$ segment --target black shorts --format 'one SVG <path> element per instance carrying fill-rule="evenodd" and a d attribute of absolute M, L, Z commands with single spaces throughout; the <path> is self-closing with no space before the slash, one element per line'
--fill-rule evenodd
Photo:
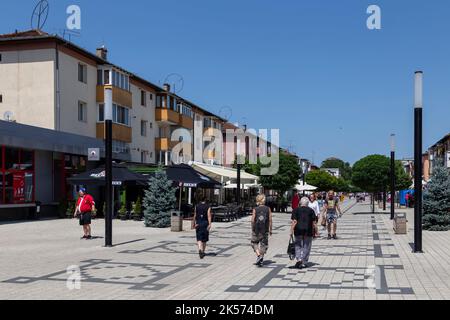
<path fill-rule="evenodd" d="M 91 224 L 91 212 L 85 212 L 87 213 L 82 213 L 80 216 L 80 226 L 89 225 Z"/>
<path fill-rule="evenodd" d="M 196 231 L 196 235 L 197 241 L 199 241 L 205 243 L 209 241 L 209 232 L 206 225 L 206 227 L 197 227 Z"/>

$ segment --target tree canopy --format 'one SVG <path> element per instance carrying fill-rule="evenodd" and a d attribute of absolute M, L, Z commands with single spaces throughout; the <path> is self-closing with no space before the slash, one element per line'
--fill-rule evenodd
<path fill-rule="evenodd" d="M 322 169 L 327 168 L 337 168 L 340 170 L 340 174 L 343 179 L 347 181 L 350 181 L 352 176 L 352 168 L 349 162 L 344 162 L 344 161 L 338 158 L 328 158 L 322 162 L 321 167 Z"/>

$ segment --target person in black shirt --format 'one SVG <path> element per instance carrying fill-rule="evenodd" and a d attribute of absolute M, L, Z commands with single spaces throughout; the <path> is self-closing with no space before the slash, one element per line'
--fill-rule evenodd
<path fill-rule="evenodd" d="M 312 241 L 314 236 L 316 227 L 317 217 L 313 209 L 309 208 L 309 200 L 306 196 L 300 200 L 300 207 L 295 210 L 292 215 L 291 235 L 295 235 L 295 253 L 297 262 L 295 268 L 301 269 L 306 268 L 308 263 L 311 249 L 312 245 Z"/>
<path fill-rule="evenodd" d="M 252 233 L 251 242 L 252 246 L 257 258 L 255 265 L 262 267 L 264 263 L 264 257 L 268 249 L 269 242 L 269 238 L 272 234 L 272 213 L 270 208 L 265 205 L 266 200 L 265 196 L 262 194 L 256 197 L 256 201 L 257 207 L 253 209 L 251 223 L 252 221 Z"/>
<path fill-rule="evenodd" d="M 195 207 L 194 216 L 192 222 L 192 229 L 196 229 L 196 235 L 198 246 L 200 259 L 203 259 L 205 256 L 206 245 L 209 240 L 209 232 L 211 228 L 212 224 L 212 217 L 211 210 L 210 206 L 206 203 L 206 199 L 207 198 L 203 197 L 200 204 Z"/>

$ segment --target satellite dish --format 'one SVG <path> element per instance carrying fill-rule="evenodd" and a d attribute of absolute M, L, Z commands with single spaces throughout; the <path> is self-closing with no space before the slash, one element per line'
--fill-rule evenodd
<path fill-rule="evenodd" d="M 174 94 L 178 94 L 179 93 L 183 90 L 184 86 L 184 81 L 183 77 L 179 74 L 175 73 L 172 73 L 168 75 L 163 82 L 165 84 L 169 84 L 171 87 Z"/>
<path fill-rule="evenodd" d="M 49 4 L 47 0 L 42 0 L 37 3 L 37 4 L 34 9 L 31 18 L 31 28 L 33 29 L 42 30 L 47 20 L 49 12 Z"/>
<path fill-rule="evenodd" d="M 3 116 L 3 119 L 6 121 L 10 122 L 14 121 L 13 117 L 13 115 L 14 117 L 13 112 L 9 111 L 6 111 Z"/>
<path fill-rule="evenodd" d="M 219 112 L 219 116 L 227 121 L 229 121 L 232 115 L 232 108 L 228 106 L 224 106 L 220 108 Z"/>

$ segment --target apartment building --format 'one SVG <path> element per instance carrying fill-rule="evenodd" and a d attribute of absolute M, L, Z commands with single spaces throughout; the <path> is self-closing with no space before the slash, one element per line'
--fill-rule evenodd
<path fill-rule="evenodd" d="M 440 164 L 445 166 L 446 168 L 450 168 L 450 133 L 449 133 L 430 147 L 428 151 L 429 169 L 428 175 L 431 176 L 435 167 Z"/>
<path fill-rule="evenodd" d="M 0 35 L 0 119 L 9 122 L 0 124 L 0 128 L 4 132 L 0 140 L 1 159 L 0 168 L 0 206 L 26 205 L 36 200 L 56 203 L 67 196 L 70 188 L 65 181 L 72 174 L 85 170 L 94 164 L 87 162 L 87 148 L 92 147 L 102 147 L 104 135 L 104 93 L 106 88 L 111 88 L 113 95 L 113 156 L 115 160 L 141 164 L 168 164 L 173 160 L 186 163 L 193 160 L 220 165 L 221 149 L 205 153 L 205 149 L 221 129 L 226 121 L 201 107 L 173 93 L 169 85 L 160 87 L 113 63 L 108 58 L 108 51 L 104 46 L 92 53 L 60 37 L 36 30 Z M 31 168 L 36 168 L 51 175 L 52 184 L 44 191 Z M 19 142 L 15 140 L 14 125 L 19 130 L 25 129 L 29 137 Z M 40 141 L 51 136 L 53 143 L 23 144 L 26 139 Z M 29 186 L 27 197 L 23 197 L 17 186 L 24 185 L 26 179 Z M 208 140 L 203 138 L 204 133 L 212 137 Z"/>

